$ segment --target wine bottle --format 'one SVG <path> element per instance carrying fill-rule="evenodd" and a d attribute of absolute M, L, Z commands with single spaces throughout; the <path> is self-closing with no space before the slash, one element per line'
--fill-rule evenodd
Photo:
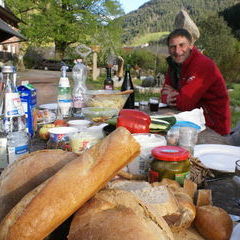
<path fill-rule="evenodd" d="M 106 68 L 106 77 L 104 81 L 104 89 L 107 90 L 113 90 L 114 88 L 113 79 L 112 81 L 111 74 L 111 68 L 112 67 L 108 66 Z"/>
<path fill-rule="evenodd" d="M 134 109 L 134 103 L 135 99 L 134 92 L 134 87 L 131 76 L 130 69 L 130 65 L 126 65 L 125 75 L 124 78 L 123 83 L 121 87 L 121 91 L 129 90 L 133 90 L 133 93 L 130 94 L 123 108 L 128 109 Z"/>

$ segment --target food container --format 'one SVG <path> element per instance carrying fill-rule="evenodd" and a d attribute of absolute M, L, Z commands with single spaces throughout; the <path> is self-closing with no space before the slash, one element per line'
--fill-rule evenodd
<path fill-rule="evenodd" d="M 151 151 L 151 150 L 157 146 L 162 146 L 166 145 L 166 141 L 165 137 L 157 134 L 145 133 L 142 133 L 138 134 L 132 134 L 133 136 L 141 146 L 141 150 L 140 155 L 136 158 L 130 163 L 127 166 L 124 170 L 132 174 L 148 176 L 147 175 L 150 165 L 151 160 L 152 162 Z"/>
<path fill-rule="evenodd" d="M 101 139 L 99 138 L 93 134 L 92 133 L 92 132 L 86 129 L 82 131 L 81 132 L 72 134 L 70 137 L 70 146 L 72 151 L 78 154 L 80 154 L 84 152 L 84 151 L 92 146 L 98 142 Z"/>
<path fill-rule="evenodd" d="M 102 124 L 94 126 L 89 127 L 89 128 L 86 130 L 97 138 L 100 139 L 105 137 L 105 135 L 103 129 L 106 125 L 107 127 L 107 124 L 106 123 L 102 123 Z"/>
<path fill-rule="evenodd" d="M 109 108 L 113 108 L 118 110 L 118 112 L 122 109 L 126 101 L 130 94 L 130 93 L 131 92 L 127 91 L 122 92 L 118 90 L 88 90 L 85 94 L 85 102 L 87 107 L 98 107 Z"/>
<path fill-rule="evenodd" d="M 178 181 L 182 186 L 185 178 L 189 178 L 190 176 L 190 160 L 189 162 L 190 153 L 186 149 L 176 146 L 160 146 L 162 147 L 157 147 L 152 150 L 151 154 L 154 159 L 153 160 L 150 165 L 149 176 L 149 181 L 151 182 L 155 182 L 160 181 L 164 178 L 167 178 Z"/>
<path fill-rule="evenodd" d="M 113 116 L 117 116 L 119 111 L 118 110 L 114 108 L 104 107 L 85 107 L 87 108 L 82 108 L 82 112 L 85 118 L 86 118 L 92 121 L 97 122 L 103 122 L 113 117 Z"/>
<path fill-rule="evenodd" d="M 88 127 L 90 127 L 88 126 L 92 123 L 88 120 L 71 120 L 67 122 L 69 123 L 67 124 L 71 127 L 75 127 L 76 128 L 80 131 Z"/>
<path fill-rule="evenodd" d="M 73 134 L 78 132 L 78 130 L 77 128 L 69 127 L 57 127 L 55 128 L 51 128 L 47 131 L 50 133 L 50 137 L 47 143 L 47 148 L 50 149 L 61 149 L 70 151 L 71 150 L 70 145 L 70 140 L 69 136 Z"/>

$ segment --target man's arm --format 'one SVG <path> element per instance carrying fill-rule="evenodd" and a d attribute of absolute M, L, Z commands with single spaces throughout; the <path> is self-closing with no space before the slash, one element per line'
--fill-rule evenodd
<path fill-rule="evenodd" d="M 198 67 L 200 66 L 195 66 L 195 67 L 192 71 L 191 77 L 188 78 L 190 79 L 186 79 L 187 83 L 180 89 L 179 94 L 176 98 L 176 105 L 178 109 L 183 111 L 190 110 L 194 109 L 196 107 L 200 100 L 212 84 L 218 79 L 222 78 L 220 71 L 219 71 L 214 63 L 209 63 L 209 65 Z"/>
<path fill-rule="evenodd" d="M 168 104 L 170 106 L 176 106 L 176 96 L 179 95 L 179 92 L 170 85 L 170 76 L 168 72 L 165 77 L 165 81 L 163 87 L 161 91 L 161 102 Z"/>

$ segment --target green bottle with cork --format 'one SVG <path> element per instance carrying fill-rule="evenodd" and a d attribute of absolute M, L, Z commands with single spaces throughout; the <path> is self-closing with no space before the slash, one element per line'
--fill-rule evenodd
<path fill-rule="evenodd" d="M 123 108 L 126 109 L 134 109 L 135 95 L 134 97 L 134 87 L 131 76 L 130 69 L 131 68 L 130 65 L 126 65 L 125 74 L 123 82 L 121 87 L 121 91 L 132 90 L 133 90 L 133 91 L 129 96 Z"/>

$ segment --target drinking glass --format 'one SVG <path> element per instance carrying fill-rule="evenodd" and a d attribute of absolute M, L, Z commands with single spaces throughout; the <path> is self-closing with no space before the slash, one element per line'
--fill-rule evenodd
<path fill-rule="evenodd" d="M 149 107 L 151 112 L 157 112 L 159 107 L 159 98 L 155 97 L 151 97 L 149 100 Z"/>
<path fill-rule="evenodd" d="M 235 171 L 233 179 L 234 185 L 235 196 L 235 200 L 236 204 L 240 207 L 240 160 L 237 160 L 235 163 Z"/>
<path fill-rule="evenodd" d="M 146 101 L 140 101 L 139 104 L 139 110 L 142 111 L 147 111 L 148 109 L 148 102 Z"/>

